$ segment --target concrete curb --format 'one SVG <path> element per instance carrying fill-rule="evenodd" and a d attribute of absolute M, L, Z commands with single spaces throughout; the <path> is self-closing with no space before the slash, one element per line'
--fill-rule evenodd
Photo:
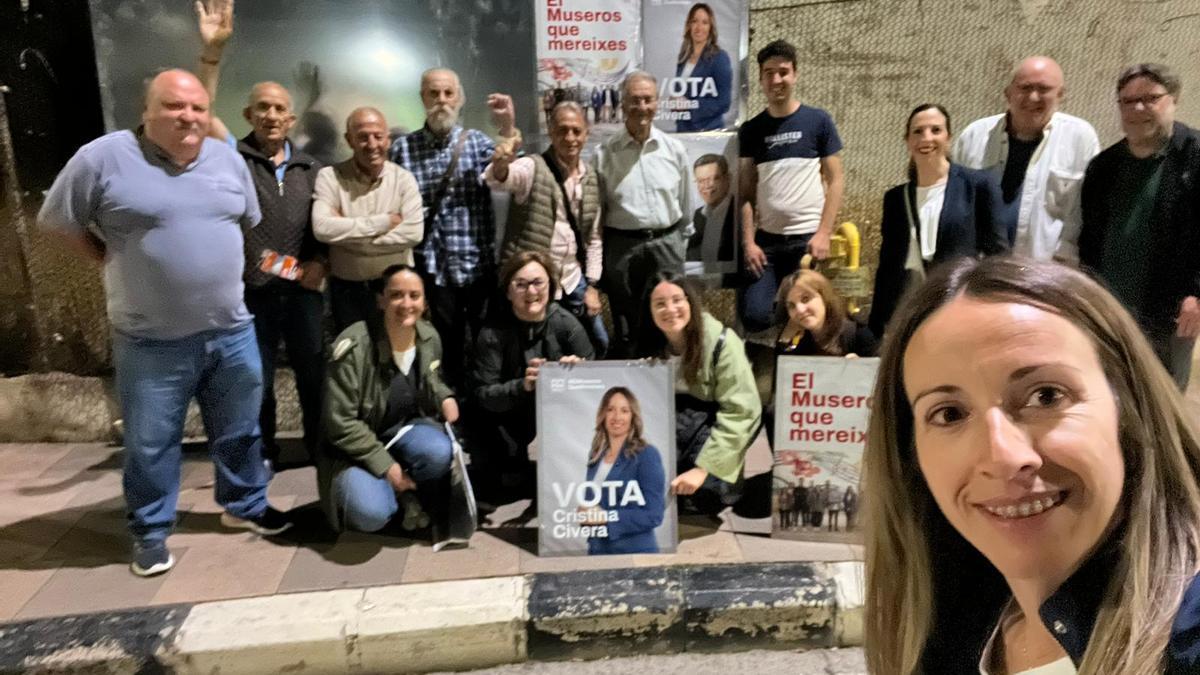
<path fill-rule="evenodd" d="M 597 570 L 301 593 L 0 624 L 0 673 L 307 673 L 423 672 L 470 669 L 533 660 L 585 659 L 613 655 L 776 648 L 804 649 L 859 646 L 862 639 L 862 563 L 774 563 Z"/>

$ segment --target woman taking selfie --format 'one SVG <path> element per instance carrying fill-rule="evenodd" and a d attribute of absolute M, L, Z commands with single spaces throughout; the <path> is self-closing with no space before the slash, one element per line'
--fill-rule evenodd
<path fill-rule="evenodd" d="M 898 311 L 883 350 L 864 460 L 864 508 L 867 570 L 866 651 L 872 674 L 934 673 L 1139 675 L 1200 672 L 1200 586 L 1194 582 L 1200 563 L 1200 444 L 1181 396 L 1130 316 L 1110 294 L 1080 273 L 1056 264 L 1008 258 L 957 261 L 936 271 Z"/>

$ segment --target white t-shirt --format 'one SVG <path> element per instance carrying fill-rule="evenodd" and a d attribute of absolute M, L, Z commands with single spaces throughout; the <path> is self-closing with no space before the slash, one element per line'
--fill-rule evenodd
<path fill-rule="evenodd" d="M 615 460 L 611 463 L 607 462 L 603 457 L 597 462 L 597 466 L 593 481 L 597 483 L 601 483 L 606 480 L 611 470 L 615 464 Z"/>
<path fill-rule="evenodd" d="M 999 648 L 997 641 L 1002 626 L 1007 622 L 1012 619 L 1016 611 L 1014 603 L 1009 603 L 994 629 L 983 651 L 979 666 L 979 675 L 1003 675 L 991 671 L 988 666 L 993 661 L 993 650 Z M 1051 663 L 1006 675 L 1076 675 L 1077 671 L 1069 656 L 1064 657 Z"/>
<path fill-rule="evenodd" d="M 406 376 L 410 373 L 412 366 L 415 361 L 416 350 L 415 346 L 405 351 L 393 351 L 393 360 L 398 369 Z"/>

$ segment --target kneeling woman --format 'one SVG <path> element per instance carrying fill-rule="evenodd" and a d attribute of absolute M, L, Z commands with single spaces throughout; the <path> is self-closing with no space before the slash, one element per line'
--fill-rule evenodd
<path fill-rule="evenodd" d="M 379 301 L 383 314 L 382 325 L 353 324 L 337 337 L 327 374 L 322 417 L 324 444 L 318 474 L 323 507 L 332 526 L 339 531 L 346 528 L 369 532 L 382 529 L 405 503 L 404 527 L 409 530 L 429 523 L 417 498 L 418 494 L 434 513 L 444 511 L 444 483 L 451 464 L 452 445 L 439 420 L 454 422 L 458 416 L 458 406 L 440 371 L 442 348 L 439 336 L 431 324 L 422 318 L 426 305 L 423 282 L 412 267 L 397 264 L 384 271 Z"/>
<path fill-rule="evenodd" d="M 681 472 L 670 484 L 674 494 L 690 497 L 683 504 L 701 512 L 714 514 L 737 501 L 742 493 L 742 474 L 745 455 L 760 427 L 762 410 L 754 376 L 740 337 L 704 310 L 699 294 L 691 282 L 669 272 L 662 272 L 652 281 L 648 307 L 650 317 L 642 322 L 643 327 L 651 325 L 642 341 L 645 355 L 676 360 L 677 469 Z"/>
<path fill-rule="evenodd" d="M 617 512 L 618 520 L 593 523 L 606 525 L 608 537 L 588 539 L 588 555 L 632 553 L 657 553 L 659 549 L 654 530 L 662 523 L 665 509 L 666 478 L 661 453 L 644 439 L 640 404 L 629 389 L 618 385 L 609 389 L 603 396 L 597 413 L 594 437 L 588 462 L 587 481 L 599 483 L 608 481 L 621 483 L 614 493 L 622 495 L 628 483 L 636 482 L 644 503 L 624 505 L 610 502 L 611 491 L 601 490 L 602 502 L 595 508 Z"/>
<path fill-rule="evenodd" d="M 864 462 L 866 569 L 865 645 L 870 673 L 934 673 L 1138 675 L 1200 672 L 1200 482 L 1200 444 L 1186 405 L 1133 319 L 1111 295 L 1083 274 L 1056 264 L 1005 258 L 959 261 L 933 274 L 898 311 L 882 353 Z"/>

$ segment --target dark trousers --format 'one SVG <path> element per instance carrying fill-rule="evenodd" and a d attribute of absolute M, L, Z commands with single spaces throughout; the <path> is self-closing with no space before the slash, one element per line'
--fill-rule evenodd
<path fill-rule="evenodd" d="M 761 276 L 754 278 L 750 272 L 751 280 L 739 293 L 739 314 L 746 331 L 753 332 L 764 330 L 774 323 L 773 313 L 775 298 L 780 284 L 785 277 L 795 271 L 805 253 L 812 234 L 794 235 L 778 235 L 760 231 L 755 232 L 755 243 L 764 250 L 767 260 Z"/>
<path fill-rule="evenodd" d="M 647 305 L 651 281 L 658 272 L 667 271 L 682 274 L 686 241 L 682 228 L 677 228 L 659 236 L 652 231 L 626 231 L 606 229 L 604 237 L 604 272 L 601 286 L 608 296 L 612 315 L 614 333 L 611 339 L 609 357 L 614 358 L 634 358 L 639 356 L 637 344 L 642 329 L 641 318 L 648 313 Z"/>
<path fill-rule="evenodd" d="M 295 374 L 295 384 L 301 409 L 305 446 L 311 458 L 315 457 L 315 446 L 319 439 L 320 401 L 324 369 L 322 326 L 324 300 L 321 293 L 297 287 L 282 290 L 246 288 L 245 295 L 246 308 L 252 313 L 263 372 L 263 400 L 259 419 L 264 445 L 264 457 L 274 462 L 278 460 L 279 449 L 274 439 L 276 431 L 276 400 L 274 392 L 275 369 L 281 339 L 286 350 L 287 359 Z"/>
<path fill-rule="evenodd" d="M 496 281 L 494 275 L 486 274 L 465 286 L 437 286 L 432 277 L 424 275 L 425 291 L 431 320 L 438 332 L 443 346 L 442 370 L 445 380 L 456 392 L 465 393 L 465 375 L 468 371 L 466 356 L 481 328 L 488 306 L 488 301 L 496 292 Z"/>
<path fill-rule="evenodd" d="M 335 331 L 338 335 L 349 326 L 359 321 L 373 321 L 381 314 L 376 293 L 371 287 L 370 282 L 344 280 L 330 275 L 329 284 L 331 307 Z"/>

